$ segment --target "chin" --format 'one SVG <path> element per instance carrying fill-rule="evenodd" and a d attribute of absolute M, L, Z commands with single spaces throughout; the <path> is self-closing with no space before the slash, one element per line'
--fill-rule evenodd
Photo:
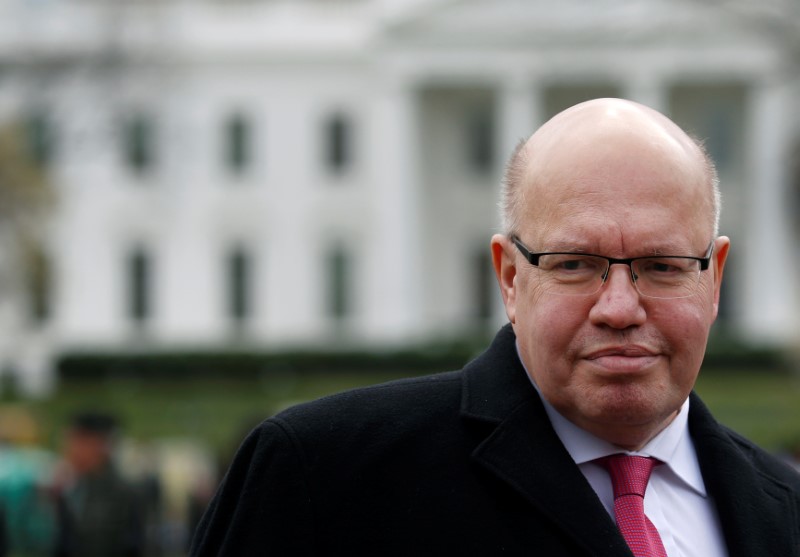
<path fill-rule="evenodd" d="M 682 403 L 654 397 L 652 391 L 642 387 L 632 388 L 625 388 L 613 393 L 605 393 L 602 399 L 595 399 L 593 406 L 598 409 L 597 414 L 598 421 L 628 426 L 645 426 L 649 424 L 658 424 L 668 420 L 677 410 Z"/>

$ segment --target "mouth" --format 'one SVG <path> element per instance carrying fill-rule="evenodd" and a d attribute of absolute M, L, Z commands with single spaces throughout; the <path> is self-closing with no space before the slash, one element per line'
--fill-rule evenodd
<path fill-rule="evenodd" d="M 610 374 L 633 374 L 645 372 L 649 368 L 656 363 L 660 356 L 658 352 L 642 346 L 634 345 L 625 345 L 605 348 L 591 352 L 583 358 L 602 372 Z"/>

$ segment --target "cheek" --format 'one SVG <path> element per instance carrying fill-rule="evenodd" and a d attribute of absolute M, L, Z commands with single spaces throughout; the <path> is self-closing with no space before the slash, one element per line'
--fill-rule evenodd
<path fill-rule="evenodd" d="M 710 326 L 713 321 L 713 306 L 709 304 L 692 303 L 688 301 L 686 303 L 668 305 L 662 308 L 652 309 L 649 316 L 651 322 L 657 329 L 659 333 L 668 343 L 673 361 L 680 362 L 680 367 L 687 366 L 691 369 L 700 364 L 705 350 Z"/>
<path fill-rule="evenodd" d="M 579 330 L 588 320 L 588 315 L 573 304 L 551 303 L 540 306 L 536 319 L 537 333 L 540 343 L 546 347 L 557 349 L 559 353 L 563 355 L 567 346 L 573 342 Z"/>
<path fill-rule="evenodd" d="M 580 336 L 580 330 L 588 323 L 588 310 L 576 299 L 556 298 L 543 296 L 526 307 L 525 313 L 517 315 L 519 329 L 518 340 L 527 364 L 534 368 L 528 371 L 535 375 L 547 373 L 549 379 L 571 366 L 571 354 L 575 352 L 575 346 Z"/>
<path fill-rule="evenodd" d="M 680 300 L 674 300 L 664 306 L 659 313 L 654 314 L 654 318 L 668 323 L 671 327 L 679 330 L 685 329 L 688 337 L 690 329 L 694 331 L 699 329 L 707 332 L 714 320 L 714 306 L 713 299 L 710 293 L 703 291 L 696 296 Z"/>

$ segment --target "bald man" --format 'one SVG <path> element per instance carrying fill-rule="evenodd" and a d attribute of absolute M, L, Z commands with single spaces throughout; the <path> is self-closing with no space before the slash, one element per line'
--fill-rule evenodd
<path fill-rule="evenodd" d="M 191 552 L 192 556 L 319 555 L 453 555 L 741 557 L 800 556 L 800 477 L 778 460 L 716 422 L 692 390 L 702 361 L 710 328 L 717 314 L 720 287 L 730 241 L 718 233 L 720 199 L 715 168 L 702 148 L 666 117 L 644 106 L 618 99 L 599 99 L 575 106 L 552 118 L 514 152 L 508 165 L 502 195 L 504 233 L 490 240 L 494 265 L 509 321 L 485 353 L 458 371 L 352 391 L 293 408 L 263 422 L 244 442 L 199 527 Z M 629 470 L 647 469 L 640 493 L 622 493 Z"/>

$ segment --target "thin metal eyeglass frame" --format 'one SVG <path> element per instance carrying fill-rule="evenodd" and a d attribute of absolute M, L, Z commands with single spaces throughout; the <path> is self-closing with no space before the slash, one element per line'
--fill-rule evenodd
<path fill-rule="evenodd" d="M 700 262 L 700 272 L 708 270 L 713 253 L 714 240 L 711 241 L 704 257 L 668 255 L 642 256 L 630 258 L 614 258 L 590 253 L 578 252 L 531 252 L 521 241 L 516 235 L 511 235 L 509 238 L 529 263 L 538 268 L 540 257 L 547 255 L 575 255 L 596 257 L 607 261 L 608 265 L 604 273 L 601 277 L 601 286 L 597 289 L 599 290 L 606 281 L 612 265 L 617 264 L 627 265 L 629 268 L 631 279 L 634 285 L 637 285 L 637 277 L 632 266 L 634 262 L 638 260 L 655 259 L 691 259 Z"/>

